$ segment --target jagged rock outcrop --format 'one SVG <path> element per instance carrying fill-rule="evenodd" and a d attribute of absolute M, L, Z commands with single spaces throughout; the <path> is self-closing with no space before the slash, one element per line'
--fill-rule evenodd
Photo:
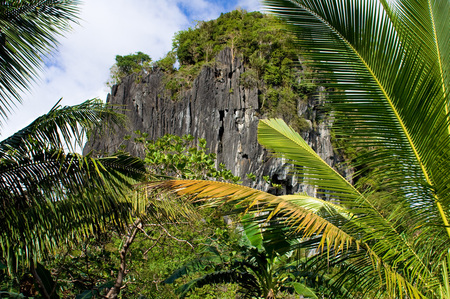
<path fill-rule="evenodd" d="M 301 180 L 291 174 L 292 167 L 279 159 L 271 158 L 257 142 L 257 126 L 260 118 L 257 87 L 245 89 L 239 82 L 240 75 L 247 70 L 239 59 L 233 57 L 230 49 L 224 49 L 216 58 L 214 65 L 203 67 L 199 75 L 194 81 L 190 90 L 184 92 L 178 101 L 172 101 L 164 89 L 163 78 L 165 73 L 156 70 L 144 75 L 133 75 L 125 78 L 121 84 L 113 86 L 107 101 L 112 104 L 124 106 L 128 117 L 128 128 L 116 131 L 114 135 L 94 138 L 85 146 L 84 153 L 94 150 L 104 152 L 115 152 L 120 144 L 124 144 L 123 136 L 137 130 L 148 133 L 150 139 L 155 139 L 167 133 L 178 135 L 190 134 L 197 138 L 205 138 L 209 149 L 217 154 L 218 163 L 222 162 L 238 176 L 242 177 L 244 184 L 266 191 L 271 187 L 263 180 L 262 176 L 269 176 L 274 183 L 282 183 L 284 190 L 279 191 L 271 190 L 278 193 L 305 192 L 314 195 L 315 189 L 301 185 Z M 321 116 L 312 99 L 298 106 L 298 112 L 308 119 L 312 129 L 301 134 L 308 142 L 328 163 L 335 165 L 337 160 L 330 141 L 330 132 L 326 121 L 316 122 Z M 133 143 L 125 143 L 132 154 L 140 155 L 139 148 L 133 148 Z M 255 174 L 257 179 L 253 181 L 245 176 L 249 173 Z"/>

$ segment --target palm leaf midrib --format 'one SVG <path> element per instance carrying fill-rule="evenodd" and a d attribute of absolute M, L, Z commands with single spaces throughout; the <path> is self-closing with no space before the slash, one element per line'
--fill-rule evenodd
<path fill-rule="evenodd" d="M 290 134 L 284 134 L 280 132 L 283 136 L 300 147 L 306 150 L 312 155 L 316 157 L 318 161 L 322 161 L 321 162 L 326 168 L 332 170 L 333 174 L 338 177 L 340 181 L 345 183 L 347 187 L 348 187 L 354 192 L 357 197 L 362 196 L 362 194 L 347 180 L 335 169 L 331 167 L 315 152 L 307 145 L 302 144 L 290 137 Z M 279 131 L 271 125 L 268 121 L 262 120 L 260 121 L 262 122 L 269 126 L 274 130 Z"/>

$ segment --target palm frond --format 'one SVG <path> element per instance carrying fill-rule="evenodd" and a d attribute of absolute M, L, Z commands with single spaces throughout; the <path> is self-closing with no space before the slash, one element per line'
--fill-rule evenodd
<path fill-rule="evenodd" d="M 258 125 L 258 139 L 259 143 L 274 153 L 274 155 L 288 159 L 290 163 L 297 165 L 298 176 L 306 180 L 307 183 L 323 190 L 328 195 L 336 200 L 341 199 L 348 199 L 355 200 L 361 197 L 360 192 L 348 181 L 322 159 L 305 141 L 300 135 L 291 128 L 281 119 L 270 119 L 268 120 L 261 120 Z"/>
<path fill-rule="evenodd" d="M 67 243 L 72 244 L 110 225 L 115 225 L 120 228 L 128 218 L 130 209 L 128 202 L 123 200 L 136 181 L 142 179 L 145 170 L 142 161 L 136 158 L 121 154 L 116 156 L 99 159 L 72 154 L 65 155 L 61 152 L 44 152 L 33 156 L 33 158 L 15 159 L 14 163 L 3 160 L 0 166 L 0 189 L 2 194 L 0 218 L 2 253 L 7 255 L 8 260 L 12 261 L 14 256 L 24 258 L 26 264 L 31 256 L 36 259 L 42 258 L 59 246 Z"/>
<path fill-rule="evenodd" d="M 123 125 L 125 121 L 124 116 L 113 109 L 114 107 L 109 106 L 98 99 L 91 99 L 77 105 L 69 106 L 59 106 L 61 100 L 46 114 L 36 119 L 30 124 L 9 137 L 0 142 L 0 157 L 7 156 L 9 151 L 19 151 L 24 156 L 33 147 L 35 151 L 37 146 L 46 147 L 50 145 L 55 148 L 67 148 L 71 151 L 74 151 L 77 145 L 81 146 L 85 136 L 89 134 L 94 128 L 98 131 L 105 122 L 117 125 Z"/>
<path fill-rule="evenodd" d="M 334 89 L 329 92 L 329 102 L 334 118 L 333 129 L 346 146 L 365 149 L 365 154 L 359 156 L 357 166 L 363 172 L 370 169 L 370 175 L 376 177 L 390 194 L 381 196 L 366 194 L 353 202 L 341 201 L 356 217 L 342 228 L 351 234 L 358 231 L 358 227 L 366 227 L 362 239 L 379 258 L 384 268 L 393 270 L 383 278 L 394 281 L 390 290 L 398 296 L 403 296 L 399 292 L 405 291 L 412 297 L 418 296 L 412 285 L 423 295 L 435 294 L 440 282 L 437 274 L 450 242 L 449 209 L 449 186 L 450 153 L 448 75 L 449 26 L 448 17 L 449 1 L 388 1 L 274 0 L 265 2 L 271 11 L 289 24 L 291 29 L 297 33 L 299 45 L 307 50 L 304 55 L 319 72 L 317 76 L 325 81 L 325 85 Z M 274 149 L 283 153 L 282 147 Z M 357 266 L 354 271 L 364 271 Z M 357 227 L 347 227 L 355 223 Z"/>
<path fill-rule="evenodd" d="M 9 270 L 14 270 L 13 259 L 21 257 L 27 264 L 32 259 L 40 259 L 59 246 L 76 242 L 110 225 L 121 228 L 130 216 L 131 209 L 130 203 L 125 200 L 135 183 L 143 179 L 145 174 L 145 168 L 142 160 L 123 153 L 101 158 L 95 158 L 90 155 L 84 156 L 73 153 L 65 153 L 64 147 L 71 147 L 70 144 L 78 142 L 87 131 L 98 127 L 106 120 L 112 120 L 119 124 L 122 117 L 98 100 L 91 100 L 72 107 L 62 107 L 56 106 L 46 115 L 42 116 L 25 128 L 0 143 L 0 189 L 1 197 L 0 228 L 1 252 L 9 260 Z"/>
<path fill-rule="evenodd" d="M 43 65 L 43 60 L 58 43 L 55 37 L 70 29 L 70 24 L 77 21 L 79 1 L 75 0 L 64 1 L 58 0 L 47 0 L 15 1 L 3 1 L 0 13 L 0 107 L 0 114 L 2 118 L 6 118 L 12 106 L 16 101 L 20 101 L 20 93 L 28 88 L 30 81 L 35 79 L 38 70 Z"/>
<path fill-rule="evenodd" d="M 330 101 L 336 120 L 333 127 L 338 136 L 344 136 L 347 146 L 362 147 L 374 152 L 360 162 L 368 168 L 379 168 L 378 176 L 410 203 L 421 201 L 424 205 L 433 206 L 441 222 L 447 223 L 447 216 L 440 205 L 448 201 L 448 177 L 441 172 L 450 168 L 449 159 L 450 138 L 448 132 L 449 124 L 446 109 L 448 96 L 444 94 L 441 77 L 436 69 L 438 62 L 432 67 L 426 52 L 403 41 L 410 38 L 411 31 L 398 26 L 400 19 L 394 19 L 395 14 L 386 9 L 377 1 L 289 1 L 266 1 L 270 11 L 288 22 L 299 37 L 298 41 L 299 45 L 308 49 L 304 55 L 312 60 L 311 65 L 321 71 L 318 75 L 328 80 L 327 86 L 335 88 L 335 92 L 330 92 Z M 411 19 L 417 16 L 409 15 Z"/>
<path fill-rule="evenodd" d="M 450 45 L 449 40 L 450 38 L 448 16 L 450 12 L 450 4 L 446 1 L 421 1 L 417 0 L 411 1 L 400 0 L 395 2 L 383 1 L 382 2 L 388 12 L 389 12 L 398 31 L 403 32 L 400 36 L 405 47 L 412 48 L 417 48 L 421 53 L 425 53 L 420 56 L 429 61 L 431 69 L 436 73 L 436 77 L 440 78 L 444 94 L 448 96 L 450 85 L 450 66 L 449 62 L 450 56 Z"/>
<path fill-rule="evenodd" d="M 345 248 L 353 244 L 357 243 L 357 240 L 350 236 L 345 232 L 323 218 L 304 208 L 291 202 L 268 193 L 243 186 L 227 183 L 212 181 L 182 180 L 170 180 L 161 183 L 159 187 L 165 188 L 176 191 L 178 195 L 188 195 L 200 200 L 208 200 L 208 204 L 216 205 L 229 202 L 240 207 L 245 207 L 244 213 L 250 213 L 267 214 L 266 222 L 277 215 L 282 215 L 282 217 L 277 219 L 295 230 L 304 232 L 306 238 L 315 234 L 322 235 L 323 244 L 329 241 L 339 248 Z"/>
<path fill-rule="evenodd" d="M 322 199 L 300 194 L 295 194 L 293 195 L 283 195 L 279 196 L 280 199 L 289 201 L 304 208 L 317 214 L 320 214 L 323 210 L 329 215 L 339 215 L 347 220 L 351 220 L 354 216 L 351 212 L 342 206 L 335 204 L 330 201 L 326 201 Z"/>
<path fill-rule="evenodd" d="M 154 192 L 150 193 L 146 192 L 146 188 L 142 188 L 140 184 L 134 186 L 135 191 L 134 191 L 132 196 L 130 196 L 132 207 L 133 216 L 138 217 L 147 223 L 162 223 L 167 222 L 174 223 L 180 223 L 184 221 L 191 221 L 195 219 L 201 220 L 201 217 L 197 210 L 193 207 L 192 203 L 168 193 Z"/>
<path fill-rule="evenodd" d="M 353 218 L 353 221 L 340 222 L 339 227 L 354 237 L 359 238 L 353 232 L 359 232 L 359 236 L 365 240 L 382 238 L 397 244 L 403 244 L 413 257 L 417 255 L 410 241 L 406 240 L 399 231 L 403 217 L 410 209 L 406 207 L 401 210 L 397 210 L 390 217 L 383 215 L 383 211 L 370 200 L 367 194 L 362 194 L 316 154 L 296 132 L 290 128 L 281 120 L 274 120 L 270 119 L 260 121 L 258 135 L 260 143 L 281 157 L 287 158 L 290 162 L 303 167 L 298 170 L 307 182 L 321 188 L 323 192 L 336 200 L 347 208 L 337 206 L 330 203 L 326 204 L 317 199 L 299 196 L 300 195 L 279 197 L 283 199 L 290 199 L 290 204 L 300 200 L 299 205 L 316 213 L 317 211 L 308 206 L 312 204 L 326 208 L 332 208 L 347 214 L 346 218 Z M 423 262 L 418 258 L 419 266 L 427 269 Z M 385 246 L 390 247 L 389 242 L 381 243 Z M 370 230 L 365 229 L 370 226 Z M 364 236 L 360 234 L 364 231 Z"/>

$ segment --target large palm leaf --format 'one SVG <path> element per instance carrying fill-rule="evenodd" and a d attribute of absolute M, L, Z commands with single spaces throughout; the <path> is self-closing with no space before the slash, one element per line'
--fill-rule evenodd
<path fill-rule="evenodd" d="M 349 147 L 365 149 L 353 165 L 377 179 L 388 193 L 364 192 L 348 182 L 318 157 L 301 138 L 281 121 L 275 120 L 261 121 L 258 134 L 260 143 L 279 155 L 287 158 L 297 166 L 298 173 L 346 211 L 338 218 L 325 214 L 320 220 L 334 225 L 347 240 L 354 240 L 346 247 L 334 245 L 325 247 L 328 254 L 324 268 L 331 264 L 340 265 L 342 271 L 336 275 L 336 283 L 356 282 L 367 290 L 364 296 L 382 297 L 385 293 L 393 297 L 437 297 L 448 283 L 443 281 L 442 266 L 450 244 L 449 207 L 450 168 L 449 99 L 448 89 L 450 48 L 449 41 L 450 24 L 448 18 L 450 4 L 447 0 L 425 1 L 401 0 L 397 1 L 293 0 L 267 0 L 268 10 L 285 20 L 298 37 L 297 43 L 303 48 L 306 62 L 319 71 L 317 75 L 330 90 L 329 99 L 336 134 Z M 172 188 L 187 187 L 180 192 L 202 196 L 227 196 L 228 200 L 237 200 L 243 204 L 243 198 L 229 191 L 240 187 L 231 187 L 205 193 L 196 187 L 207 189 L 207 183 L 172 183 Z M 323 237 L 305 240 L 320 247 L 328 237 L 322 226 L 303 226 L 306 214 L 291 216 L 298 221 L 291 221 L 306 237 L 315 232 Z M 278 208 L 279 204 L 269 209 L 271 217 L 276 211 L 289 220 L 291 214 Z M 282 206 L 293 206 L 293 198 L 279 197 L 268 202 L 283 201 Z"/>
<path fill-rule="evenodd" d="M 337 120 L 335 128 L 339 136 L 345 136 L 347 143 L 375 148 L 373 153 L 363 160 L 366 165 L 380 167 L 379 175 L 389 180 L 394 190 L 404 194 L 416 194 L 408 198 L 415 204 L 435 204 L 440 212 L 440 221 L 448 224 L 447 216 L 441 204 L 448 201 L 448 177 L 444 174 L 449 168 L 449 142 L 447 109 L 448 103 L 444 69 L 448 64 L 449 53 L 439 51 L 431 41 L 448 45 L 448 39 L 437 39 L 441 34 L 433 29 L 438 27 L 448 32 L 449 26 L 447 19 L 440 18 L 440 23 L 430 24 L 430 20 L 436 14 L 441 15 L 442 11 L 435 11 L 438 6 L 445 12 L 449 9 L 449 1 L 436 1 L 430 7 L 426 1 L 396 1 L 392 2 L 376 1 L 266 1 L 270 8 L 282 18 L 286 19 L 299 36 L 299 43 L 308 49 L 307 55 L 315 61 L 314 66 L 324 71 L 323 75 L 335 82 L 329 86 L 337 87 L 340 91 L 330 95 Z M 433 185 L 435 196 L 431 196 L 429 185 Z"/>
<path fill-rule="evenodd" d="M 2 119 L 6 117 L 12 105 L 18 100 L 20 101 L 20 92 L 26 90 L 30 82 L 37 76 L 37 71 L 43 63 L 44 58 L 57 44 L 56 36 L 70 29 L 70 23 L 76 21 L 77 17 L 79 1 L 75 0 L 66 1 L 56 0 L 29 0 L 25 1 L 13 0 L 1 1 L 0 12 L 0 113 Z"/>
<path fill-rule="evenodd" d="M 330 100 L 336 117 L 335 130 L 350 145 L 364 147 L 372 151 L 361 159 L 366 166 L 378 169 L 377 176 L 396 193 L 395 200 L 384 212 L 389 211 L 385 218 L 406 242 L 407 247 L 414 251 L 415 261 L 421 260 L 423 265 L 429 265 L 427 272 L 439 271 L 439 259 L 444 257 L 444 250 L 449 246 L 448 208 L 449 166 L 448 77 L 449 54 L 448 35 L 450 24 L 447 17 L 450 8 L 449 1 L 267 1 L 269 9 L 291 24 L 299 37 L 299 44 L 308 48 L 307 56 L 314 61 L 313 65 L 323 71 L 323 75 L 332 80 L 332 86 L 345 91 L 330 94 Z M 395 258 L 396 266 L 402 260 L 407 257 L 402 254 Z M 409 228 L 406 220 L 416 225 Z M 414 275 L 423 276 L 424 272 L 417 273 L 413 271 Z M 436 237 L 430 240 L 430 234 Z"/>
<path fill-rule="evenodd" d="M 425 261 L 417 257 L 419 254 L 410 241 L 398 229 L 400 220 L 395 217 L 391 219 L 383 214 L 365 194 L 361 194 L 338 173 L 324 162 L 303 140 L 299 135 L 280 120 L 260 121 L 258 137 L 261 143 L 270 149 L 278 152 L 295 164 L 302 166 L 297 171 L 330 197 L 343 205 L 337 205 L 305 195 L 276 196 L 245 187 L 217 182 L 182 181 L 169 181 L 164 184 L 180 194 L 194 194 L 198 198 L 224 197 L 240 206 L 247 207 L 247 212 L 256 212 L 264 222 L 273 217 L 277 217 L 278 225 L 266 229 L 278 230 L 280 224 L 292 228 L 292 238 L 302 237 L 309 238 L 317 234 L 320 238 L 308 239 L 309 243 L 334 254 L 334 259 L 341 261 L 346 259 L 359 260 L 358 278 L 363 283 L 370 283 L 375 288 L 384 288 L 386 280 L 378 280 L 378 276 L 389 280 L 389 284 L 398 285 L 406 285 L 411 274 L 395 271 L 389 264 L 407 263 L 413 276 L 420 275 L 419 283 L 433 286 L 437 284 Z M 416 287 L 411 285 L 411 293 L 421 293 Z M 385 265 L 382 274 L 374 265 Z M 223 198 L 212 203 L 222 203 Z M 399 248 L 391 246 L 396 243 Z M 373 245 L 375 239 L 378 242 Z"/>
<path fill-rule="evenodd" d="M 1 252 L 8 259 L 12 270 L 14 258 L 22 257 L 27 263 L 32 258 L 38 260 L 62 244 L 75 242 L 101 229 L 110 223 L 120 225 L 124 220 L 127 212 L 122 203 L 133 182 L 142 178 L 145 170 L 142 161 L 129 155 L 121 154 L 100 158 L 64 152 L 64 146 L 68 146 L 80 137 L 81 133 L 94 128 L 107 120 L 117 121 L 121 119 L 114 111 L 98 101 L 92 100 L 75 106 L 67 107 L 56 106 L 46 115 L 42 116 L 25 128 L 0 143 L 0 180 L 1 204 L 0 222 L 1 230 L 0 236 Z"/>

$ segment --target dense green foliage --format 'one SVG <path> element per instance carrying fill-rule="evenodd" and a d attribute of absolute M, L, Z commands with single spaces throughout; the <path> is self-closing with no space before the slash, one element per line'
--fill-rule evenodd
<path fill-rule="evenodd" d="M 114 284 L 120 270 L 119 266 L 123 261 L 126 266 L 125 275 L 120 285 L 124 287 L 120 292 L 122 298 L 138 297 L 147 298 L 174 298 L 176 286 L 166 285 L 162 281 L 176 268 L 201 254 L 201 244 L 220 244 L 222 253 L 229 254 L 227 250 L 236 242 L 237 236 L 233 225 L 226 225 L 221 216 L 229 208 L 194 210 L 192 204 L 180 199 L 163 195 L 158 192 L 144 197 L 139 187 L 135 194 L 129 198 L 127 209 L 131 211 L 132 218 L 124 231 L 115 229 L 111 222 L 106 223 L 108 230 L 90 232 L 89 237 L 81 242 L 62 247 L 40 260 L 44 269 L 49 269 L 53 276 L 56 293 L 65 298 L 88 298 L 107 295 Z M 135 144 L 144 148 L 147 180 L 157 180 L 168 176 L 181 178 L 202 179 L 212 178 L 236 182 L 240 180 L 220 164 L 218 170 L 215 165 L 215 154 L 209 153 L 204 140 L 195 141 L 192 136 L 182 136 L 166 135 L 154 141 L 148 140 L 145 133 L 135 132 Z M 12 278 L 8 278 L 5 271 L 0 271 L 0 290 L 19 292 L 23 292 L 28 282 L 31 290 L 25 294 L 39 293 L 27 268 L 20 264 L 18 270 Z M 216 286 L 197 291 L 196 295 L 217 293 Z M 227 287 L 220 289 L 233 297 L 236 288 Z M 135 232 L 133 239 L 128 238 Z M 120 255 L 123 251 L 125 258 Z M 185 279 L 194 278 L 190 276 Z"/>
<path fill-rule="evenodd" d="M 215 285 L 223 283 L 237 285 L 239 298 L 297 298 L 301 295 L 307 298 L 315 298 L 319 295 L 328 297 L 331 293 L 325 288 L 328 284 L 324 277 L 317 276 L 311 268 L 305 265 L 306 257 L 304 248 L 298 247 L 294 249 L 289 247 L 287 242 L 272 242 L 273 238 L 270 231 L 266 230 L 251 218 L 245 217 L 242 221 L 242 227 L 240 231 L 240 239 L 231 244 L 204 244 L 202 254 L 195 259 L 190 261 L 178 269 L 164 281 L 168 283 L 172 283 L 186 275 L 195 272 L 205 274 L 179 287 L 177 291 L 182 298 L 191 293 L 195 293 L 195 288 L 207 285 Z M 223 251 L 227 246 L 231 246 L 230 255 Z M 277 234 L 285 236 L 283 230 L 278 230 Z M 309 285 L 317 289 L 317 295 L 313 290 Z M 333 294 L 334 298 L 342 298 L 337 294 Z"/>

